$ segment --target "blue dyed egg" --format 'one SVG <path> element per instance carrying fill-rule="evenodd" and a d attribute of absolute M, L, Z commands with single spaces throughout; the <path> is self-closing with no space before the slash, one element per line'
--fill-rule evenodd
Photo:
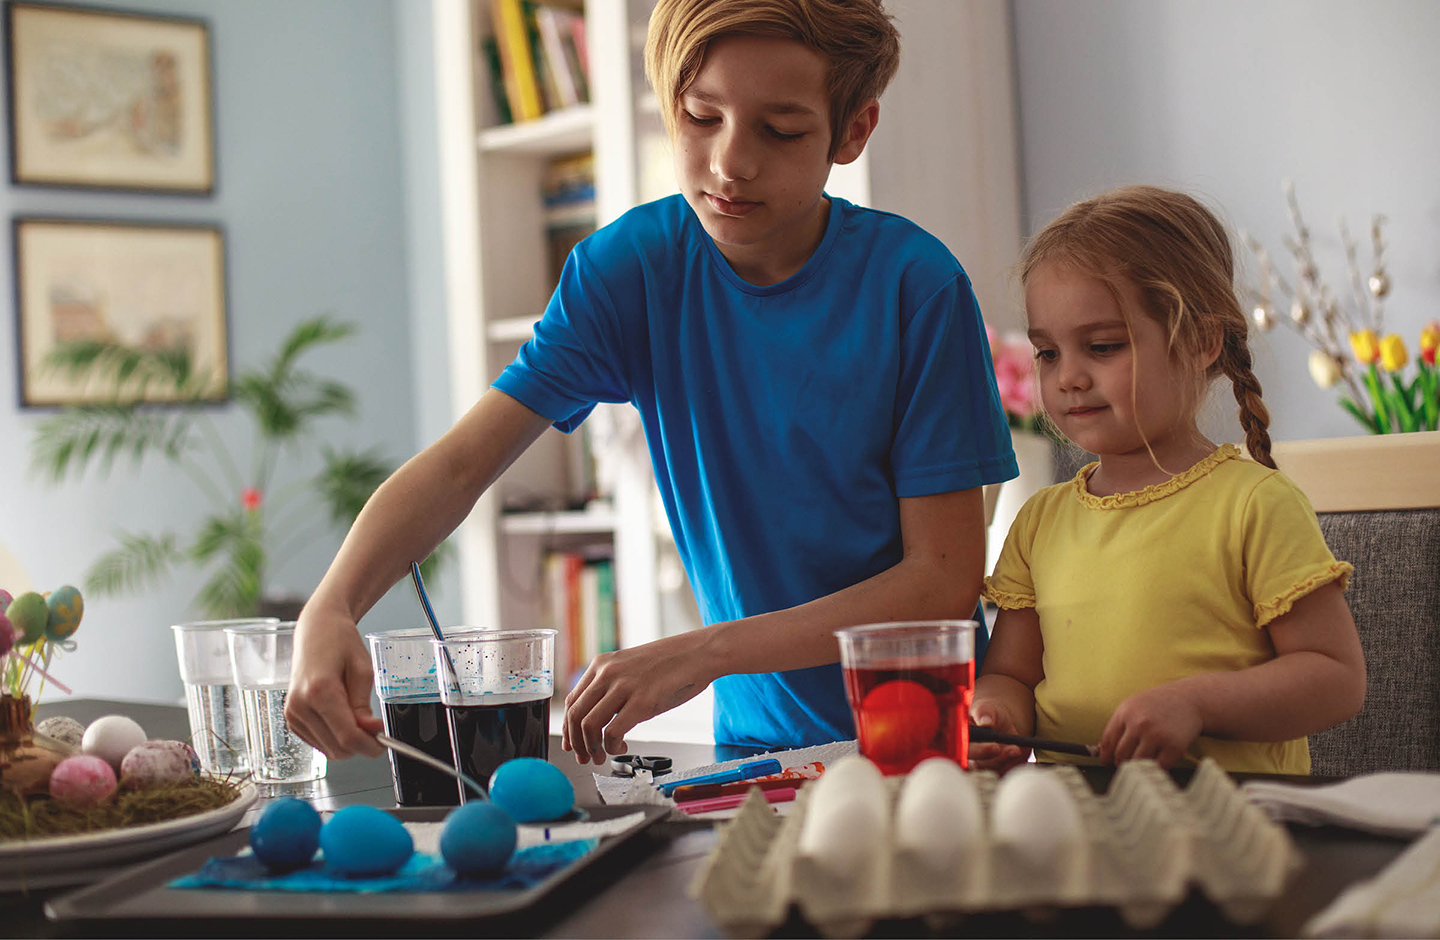
<path fill-rule="evenodd" d="M 413 838 L 397 818 L 375 807 L 358 805 L 346 807 L 333 814 L 320 830 L 320 842 L 327 868 L 341 875 L 356 877 L 388 875 L 398 870 L 413 855 Z"/>
<path fill-rule="evenodd" d="M 519 824 L 559 819 L 569 813 L 574 804 L 574 788 L 559 768 L 542 759 L 523 757 L 503 762 L 493 773 L 489 782 L 489 798 Z"/>
<path fill-rule="evenodd" d="M 52 639 L 62 640 L 72 635 L 79 626 L 83 613 L 83 599 L 79 591 L 73 586 L 65 585 L 51 592 L 46 600 L 47 618 L 45 634 Z"/>
<path fill-rule="evenodd" d="M 517 843 L 517 825 L 502 808 L 492 802 L 472 801 L 452 811 L 447 817 L 441 833 L 439 845 L 442 857 L 449 866 L 463 875 L 481 875 L 497 872 L 504 867 L 513 853 Z"/>
<path fill-rule="evenodd" d="M 272 802 L 262 811 L 250 830 L 249 843 L 255 855 L 269 868 L 275 871 L 289 871 L 308 865 L 320 844 L 321 819 L 318 813 L 308 802 L 292 797 L 281 797 Z"/>

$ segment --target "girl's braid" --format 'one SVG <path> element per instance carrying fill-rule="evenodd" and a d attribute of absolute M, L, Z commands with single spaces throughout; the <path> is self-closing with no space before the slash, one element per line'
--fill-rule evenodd
<path fill-rule="evenodd" d="M 1268 430 L 1270 416 L 1261 396 L 1261 386 L 1252 369 L 1252 357 L 1244 334 L 1227 329 L 1218 364 L 1230 380 L 1239 408 L 1239 419 L 1246 436 L 1246 446 L 1252 459 L 1272 469 L 1277 468 L 1271 453 L 1271 441 Z"/>

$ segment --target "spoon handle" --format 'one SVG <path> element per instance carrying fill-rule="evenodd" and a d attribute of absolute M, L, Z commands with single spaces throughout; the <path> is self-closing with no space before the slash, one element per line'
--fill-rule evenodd
<path fill-rule="evenodd" d="M 989 742 L 1015 745 L 1040 750 L 1094 757 L 1098 755 L 1098 746 L 1080 744 L 1004 733 L 996 731 L 986 726 L 971 725 L 969 732 L 971 742 Z"/>
<path fill-rule="evenodd" d="M 412 746 L 411 746 L 382 733 L 374 735 L 378 743 L 403 755 L 432 767 L 454 777 L 469 788 L 483 800 L 488 799 L 486 791 L 474 780 L 454 767 Z"/>

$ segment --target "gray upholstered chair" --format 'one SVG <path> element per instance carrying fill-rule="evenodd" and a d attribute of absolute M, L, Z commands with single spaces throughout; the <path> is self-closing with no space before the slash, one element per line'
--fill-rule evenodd
<path fill-rule="evenodd" d="M 1320 525 L 1334 555 L 1356 566 L 1346 595 L 1358 627 L 1367 662 L 1367 700 L 1362 712 L 1353 719 L 1310 737 L 1313 775 L 1348 775 L 1386 770 L 1440 770 L 1440 508 L 1319 513 Z"/>

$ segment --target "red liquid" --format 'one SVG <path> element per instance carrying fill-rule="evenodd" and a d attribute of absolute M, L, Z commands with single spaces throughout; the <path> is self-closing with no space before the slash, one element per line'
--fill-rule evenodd
<path fill-rule="evenodd" d="M 937 665 L 884 664 L 843 670 L 848 698 L 857 720 L 859 751 L 887 775 L 908 773 L 917 763 L 929 757 L 942 756 L 955 760 L 963 768 L 968 768 L 968 743 L 969 711 L 973 697 L 974 661 Z"/>

